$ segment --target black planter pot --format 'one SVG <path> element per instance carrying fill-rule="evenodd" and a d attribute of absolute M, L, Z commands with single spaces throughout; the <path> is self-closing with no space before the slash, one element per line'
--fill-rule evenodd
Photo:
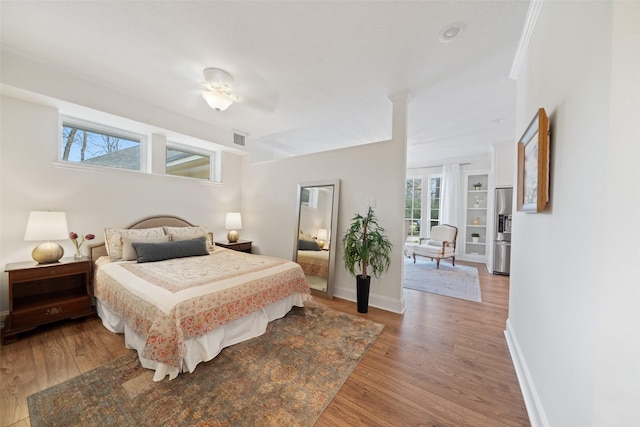
<path fill-rule="evenodd" d="M 368 303 L 369 299 L 370 283 L 371 278 L 372 277 L 368 276 L 356 275 L 357 285 L 357 308 L 359 313 L 368 313 Z"/>

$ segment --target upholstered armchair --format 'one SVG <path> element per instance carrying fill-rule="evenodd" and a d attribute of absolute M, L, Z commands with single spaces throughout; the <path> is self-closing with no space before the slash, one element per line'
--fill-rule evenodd
<path fill-rule="evenodd" d="M 458 230 L 455 226 L 445 224 L 431 227 L 431 236 L 428 238 L 420 238 L 420 244 L 413 247 L 413 260 L 416 261 L 416 256 L 421 256 L 436 260 L 437 268 L 439 270 L 439 264 L 441 259 L 452 258 L 452 263 L 455 267 L 455 258 L 456 242 Z"/>

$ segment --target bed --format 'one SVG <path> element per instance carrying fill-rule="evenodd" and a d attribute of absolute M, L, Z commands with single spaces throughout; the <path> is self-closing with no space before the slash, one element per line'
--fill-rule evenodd
<path fill-rule="evenodd" d="M 105 243 L 89 247 L 93 264 L 93 292 L 96 302 L 96 310 L 104 326 L 112 332 L 124 334 L 126 347 L 137 350 L 142 367 L 154 370 L 154 381 L 159 381 L 168 376 L 172 379 L 182 372 L 192 372 L 198 364 L 213 359 L 223 348 L 263 334 L 269 322 L 284 316 L 295 306 L 301 306 L 312 297 L 301 267 L 296 263 L 282 259 L 243 253 L 214 246 L 211 233 L 178 217 L 163 216 L 147 218 L 126 229 L 105 229 Z"/>
<path fill-rule="evenodd" d="M 306 274 L 312 275 L 324 278 L 328 278 L 329 252 L 328 250 L 298 250 L 297 255 L 297 262 Z"/>

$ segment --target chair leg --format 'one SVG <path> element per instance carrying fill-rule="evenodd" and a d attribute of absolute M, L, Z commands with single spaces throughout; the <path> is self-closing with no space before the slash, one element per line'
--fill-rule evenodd
<path fill-rule="evenodd" d="M 440 258 L 437 258 L 436 261 L 437 265 L 437 269 L 439 269 Z"/>
<path fill-rule="evenodd" d="M 455 266 L 455 257 L 452 257 L 452 265 Z"/>
<path fill-rule="evenodd" d="M 416 257 L 414 252 L 413 254 L 413 263 L 417 262 L 416 261 Z"/>

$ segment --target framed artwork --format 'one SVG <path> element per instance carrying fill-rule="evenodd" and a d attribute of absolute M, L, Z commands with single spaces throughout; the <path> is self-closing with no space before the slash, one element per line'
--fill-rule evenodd
<path fill-rule="evenodd" d="M 518 143 L 518 171 L 517 194 L 517 211 L 538 213 L 544 209 L 549 200 L 549 170 L 550 132 L 549 121 L 544 108 L 540 108 Z"/>

